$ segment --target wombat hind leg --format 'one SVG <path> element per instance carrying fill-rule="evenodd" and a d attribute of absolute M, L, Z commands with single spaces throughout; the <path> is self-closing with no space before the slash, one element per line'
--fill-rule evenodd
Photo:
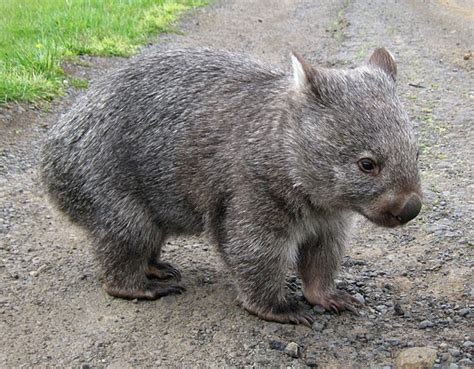
<path fill-rule="evenodd" d="M 309 311 L 305 311 L 297 302 L 291 303 L 279 304 L 270 308 L 266 309 L 259 307 L 251 305 L 244 304 L 244 308 L 249 312 L 255 315 L 264 320 L 277 322 L 284 323 L 301 324 L 311 328 L 315 318 Z"/>
<path fill-rule="evenodd" d="M 148 215 L 146 210 L 131 202 L 127 207 L 133 211 L 126 212 L 118 210 L 113 207 L 108 208 L 106 222 L 95 224 L 94 234 L 96 243 L 96 256 L 103 270 L 104 282 L 104 289 L 109 295 L 129 299 L 142 299 L 153 300 L 171 294 L 179 294 L 183 292 L 184 288 L 172 282 L 170 277 L 179 278 L 179 272 L 170 265 L 166 263 L 158 261 L 164 237 L 163 230 L 158 227 Z"/>
<path fill-rule="evenodd" d="M 147 268 L 145 272 L 149 278 L 154 278 L 160 280 L 168 280 L 173 279 L 179 282 L 181 279 L 181 272 L 176 268 L 170 264 L 166 262 L 160 261 L 150 260 Z"/>
<path fill-rule="evenodd" d="M 185 288 L 181 286 L 157 281 L 158 280 L 151 280 L 142 288 L 134 289 L 130 289 L 108 286 L 106 283 L 104 286 L 105 291 L 111 296 L 123 298 L 128 299 L 139 299 L 154 300 L 168 295 L 175 294 L 180 294 L 185 291 Z"/>

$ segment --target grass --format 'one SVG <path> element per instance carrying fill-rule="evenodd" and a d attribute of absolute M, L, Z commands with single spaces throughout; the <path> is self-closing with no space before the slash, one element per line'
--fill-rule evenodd
<path fill-rule="evenodd" d="M 41 99 L 50 99 L 62 93 L 66 84 L 78 87 L 86 87 L 88 82 L 66 75 L 61 66 L 63 61 L 74 59 L 83 54 L 103 56 L 129 56 L 136 52 L 139 46 L 149 41 L 152 36 L 158 33 L 173 31 L 169 25 L 183 11 L 192 7 L 205 5 L 206 0 L 0 0 L 0 104 L 12 101 L 24 101 L 31 102 Z"/>

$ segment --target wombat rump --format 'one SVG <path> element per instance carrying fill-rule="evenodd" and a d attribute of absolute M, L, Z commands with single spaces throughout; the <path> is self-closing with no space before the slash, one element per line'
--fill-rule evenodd
<path fill-rule="evenodd" d="M 417 216 L 421 207 L 420 181 L 417 166 L 417 148 L 410 122 L 396 95 L 396 63 L 384 48 L 376 49 L 364 66 L 350 70 L 336 70 L 313 67 L 297 54 L 292 55 L 292 72 L 288 73 L 238 54 L 204 48 L 163 50 L 141 56 L 97 83 L 50 131 L 42 152 L 41 167 L 42 179 L 54 203 L 73 221 L 87 230 L 94 244 L 95 253 L 104 273 L 104 289 L 111 295 L 125 298 L 154 299 L 181 291 L 179 270 L 160 258 L 162 245 L 169 236 L 204 233 L 218 248 L 234 280 L 242 306 L 250 312 L 266 320 L 310 325 L 314 317 L 289 296 L 284 278 L 291 267 L 301 275 L 303 294 L 310 305 L 319 304 L 330 310 L 356 310 L 354 297 L 335 288 L 334 280 L 342 258 L 352 215 L 358 212 L 377 225 L 393 227 L 403 224 Z"/>

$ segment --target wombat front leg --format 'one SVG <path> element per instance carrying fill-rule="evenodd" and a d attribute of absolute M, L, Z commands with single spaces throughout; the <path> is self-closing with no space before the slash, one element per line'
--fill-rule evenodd
<path fill-rule="evenodd" d="M 296 260 L 297 245 L 291 245 L 260 224 L 242 220 L 228 220 L 219 227 L 220 248 L 233 274 L 239 293 L 239 298 L 244 308 L 251 313 L 265 320 L 286 323 L 301 324 L 311 327 L 314 317 L 295 301 L 291 301 L 287 293 L 285 279 L 287 270 Z"/>
<path fill-rule="evenodd" d="M 299 263 L 299 269 L 303 284 L 303 293 L 308 302 L 313 305 L 321 305 L 327 310 L 331 310 L 337 312 L 344 310 L 351 311 L 358 316 L 358 312 L 354 305 L 360 302 L 346 292 L 336 288 L 334 280 L 337 275 L 343 255 L 345 239 L 343 229 L 339 228 L 333 233 L 324 233 L 316 237 L 311 238 L 302 244 L 300 248 Z"/>
<path fill-rule="evenodd" d="M 285 280 L 285 272 L 287 265 L 283 266 L 279 257 L 260 257 L 253 255 L 250 260 L 240 260 L 238 265 L 234 265 L 232 269 L 237 280 L 237 287 L 239 291 L 239 297 L 244 308 L 249 312 L 265 320 L 286 323 L 301 324 L 311 327 L 314 320 L 313 316 L 295 301 L 291 301 L 287 295 Z"/>

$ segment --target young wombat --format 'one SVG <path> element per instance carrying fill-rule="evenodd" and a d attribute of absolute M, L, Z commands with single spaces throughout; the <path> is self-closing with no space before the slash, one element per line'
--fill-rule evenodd
<path fill-rule="evenodd" d="M 302 279 L 304 296 L 310 304 L 320 304 L 328 309 L 355 311 L 353 297 L 335 288 L 334 281 L 344 250 L 351 215 L 356 211 L 378 225 L 395 227 L 416 217 L 421 207 L 416 145 L 409 120 L 395 93 L 396 64 L 386 49 L 376 49 L 366 65 L 352 70 L 330 70 L 313 67 L 295 53 L 292 57 L 292 75 L 234 53 L 199 48 L 164 51 L 140 57 L 95 85 L 51 131 L 42 153 L 42 178 L 52 199 L 73 221 L 87 229 L 94 242 L 96 255 L 104 271 L 105 289 L 110 295 L 127 298 L 155 299 L 168 294 L 181 292 L 179 271 L 160 259 L 161 246 L 172 235 L 205 233 L 218 247 L 233 276 L 243 306 L 252 313 L 271 321 L 311 324 L 313 318 L 287 297 L 285 275 L 290 267 L 297 267 Z"/>

